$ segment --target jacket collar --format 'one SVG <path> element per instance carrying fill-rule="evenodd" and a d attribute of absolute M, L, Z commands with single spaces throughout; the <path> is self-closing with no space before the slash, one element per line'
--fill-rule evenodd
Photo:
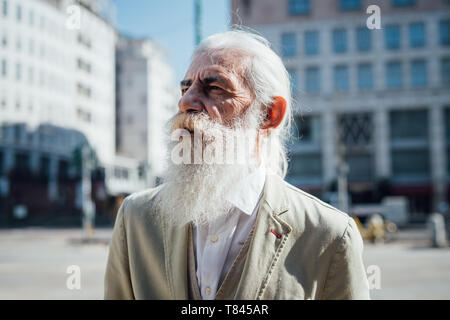
<path fill-rule="evenodd" d="M 286 184 L 283 179 L 279 176 L 274 174 L 267 174 L 266 177 L 266 183 L 264 189 L 264 196 L 263 200 L 267 203 L 271 210 L 274 215 L 280 215 L 286 212 L 289 207 L 289 203 L 287 195 L 284 189 L 286 188 Z"/>
<path fill-rule="evenodd" d="M 265 168 L 261 166 L 245 177 L 236 184 L 226 195 L 226 200 L 232 204 L 241 211 L 246 214 L 250 216 L 253 212 L 258 204 L 262 192 L 265 185 Z"/>

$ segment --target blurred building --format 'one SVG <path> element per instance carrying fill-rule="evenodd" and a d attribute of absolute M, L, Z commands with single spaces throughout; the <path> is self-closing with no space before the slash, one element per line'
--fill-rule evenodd
<path fill-rule="evenodd" d="M 385 195 L 402 195 L 408 197 L 412 213 L 429 213 L 445 201 L 449 201 L 450 143 L 450 0 L 294 0 L 270 1 L 232 0 L 232 22 L 250 27 L 266 37 L 283 59 L 291 77 L 293 94 L 296 101 L 294 139 L 290 147 L 291 159 L 288 180 L 298 186 L 319 195 L 335 188 L 340 147 L 344 147 L 343 157 L 348 165 L 349 192 L 354 203 L 379 202 Z M 371 14 L 365 11 L 371 4 L 380 7 L 381 29 L 368 29 L 367 21 Z"/>
<path fill-rule="evenodd" d="M 67 174 L 69 179 L 76 178 L 77 174 L 76 166 L 83 160 L 75 155 L 86 145 L 95 153 L 97 172 L 104 184 L 94 193 L 114 195 L 136 191 L 146 186 L 145 181 L 139 177 L 139 160 L 116 157 L 115 74 L 115 49 L 117 34 L 111 20 L 113 9 L 110 0 L 0 0 L 0 191 L 0 196 L 26 205 L 28 198 L 11 194 L 15 190 L 22 190 L 35 179 L 40 186 L 45 184 L 46 191 L 40 200 L 54 205 L 63 198 L 61 178 Z M 74 187 L 80 194 L 80 185 Z M 46 174 L 43 180 L 38 177 Z M 42 187 L 37 187 L 29 193 Z"/>
<path fill-rule="evenodd" d="M 164 127 L 170 116 L 176 113 L 176 100 L 178 92 L 174 86 L 172 69 L 165 60 L 166 53 L 150 39 L 137 39 L 121 35 L 118 40 L 116 52 L 116 147 L 119 155 L 139 160 L 141 165 L 141 174 L 145 176 L 149 185 L 154 186 L 162 175 L 164 161 L 166 154 L 166 141 L 164 141 Z"/>

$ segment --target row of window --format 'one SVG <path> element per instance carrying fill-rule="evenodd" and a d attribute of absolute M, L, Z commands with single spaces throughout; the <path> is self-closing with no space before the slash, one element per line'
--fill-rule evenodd
<path fill-rule="evenodd" d="M 405 85 L 403 67 L 403 63 L 399 61 L 390 61 L 385 64 L 385 88 L 390 89 L 402 89 Z M 427 87 L 429 81 L 427 61 L 422 59 L 418 59 L 410 61 L 410 76 L 409 83 L 410 87 L 415 88 Z M 305 68 L 304 73 L 304 89 L 307 93 L 316 94 L 321 93 L 323 89 L 322 84 L 321 68 L 318 66 L 310 66 Z M 375 87 L 374 70 L 372 63 L 361 63 L 356 66 L 357 87 L 361 90 L 373 89 Z M 344 92 L 350 90 L 350 80 L 351 76 L 349 66 L 345 65 L 337 65 L 333 67 L 333 84 L 334 90 Z M 444 85 L 450 85 L 450 57 L 441 60 L 441 83 Z M 292 90 L 294 94 L 298 92 L 299 88 L 299 81 L 296 69 L 288 69 L 291 81 Z"/>
<path fill-rule="evenodd" d="M 399 49 L 403 46 L 401 25 L 397 24 L 391 24 L 383 27 L 384 31 L 384 45 L 387 50 L 395 50 Z M 426 46 L 426 27 L 424 22 L 413 22 L 408 25 L 409 48 L 420 48 Z M 343 28 L 332 29 L 331 40 L 331 48 L 333 53 L 342 54 L 349 51 L 349 43 L 348 30 Z M 373 45 L 372 37 L 373 31 L 364 26 L 356 28 L 355 47 L 358 52 L 368 52 L 372 50 Z M 318 30 L 308 30 L 304 32 L 304 54 L 308 56 L 319 55 L 321 50 L 320 45 L 320 35 Z M 298 55 L 297 40 L 297 34 L 293 32 L 286 32 L 281 34 L 281 55 L 284 57 L 292 57 Z M 439 22 L 439 43 L 444 46 L 450 46 L 450 20 L 443 20 Z"/>
<path fill-rule="evenodd" d="M 313 2 L 312 0 L 288 0 L 288 13 L 291 15 L 307 15 L 311 13 L 312 8 L 311 6 Z M 362 0 L 337 0 L 338 8 L 341 11 L 353 11 L 362 10 Z M 417 0 L 391 0 L 392 7 L 403 7 L 414 6 Z M 440 0 L 444 3 L 450 4 L 450 0 Z"/>
<path fill-rule="evenodd" d="M 414 140 L 423 142 L 427 140 L 429 135 L 428 118 L 428 110 L 424 109 L 418 109 L 416 110 L 391 110 L 389 113 L 389 121 L 391 145 L 395 147 L 396 143 L 409 142 Z M 374 134 L 373 115 L 369 112 L 353 113 L 345 113 L 339 114 L 337 124 L 340 128 L 339 132 L 342 137 L 342 142 L 346 144 L 349 148 L 356 145 L 371 145 Z M 320 115 L 303 115 L 295 117 L 295 127 L 293 130 L 294 142 L 301 145 L 320 145 L 322 137 L 321 119 Z M 444 125 L 446 128 L 446 138 L 450 142 L 450 109 L 445 109 Z"/>
<path fill-rule="evenodd" d="M 70 30 L 60 25 L 56 22 L 51 20 L 43 15 L 41 15 L 39 25 L 41 31 L 47 31 L 47 33 L 61 40 L 66 42 L 69 37 Z M 92 41 L 88 35 L 79 33 L 77 35 L 77 42 L 89 49 L 93 48 L 92 47 Z M 0 18 L 7 18 L 10 14 L 10 9 L 8 0 L 1 0 L 1 11 Z M 21 4 L 16 4 L 15 17 L 16 21 L 19 23 L 25 22 L 24 11 Z M 35 13 L 31 8 L 28 12 L 28 23 L 31 28 L 36 25 Z"/>
<path fill-rule="evenodd" d="M 28 23 L 29 27 L 34 27 L 37 23 L 37 18 L 35 13 L 33 9 L 29 9 L 27 16 L 24 7 L 19 3 L 16 4 L 15 8 L 13 8 L 8 0 L 1 0 L 1 9 L 0 18 L 6 19 L 10 16 L 16 20 L 18 24 L 24 23 Z M 59 27 L 58 26 L 57 22 L 51 20 L 43 15 L 40 15 L 39 20 L 39 27 L 41 31 L 46 30 L 49 34 L 64 40 L 67 36 L 68 29 Z"/>
<path fill-rule="evenodd" d="M 42 112 L 41 107 L 42 103 L 37 102 L 31 95 L 28 99 L 24 99 L 22 96 L 18 95 L 15 100 L 14 103 L 15 112 L 25 112 L 28 114 L 35 113 L 39 111 Z M 78 106 L 76 110 L 76 115 L 77 119 L 84 122 L 91 123 L 92 121 L 92 113 L 79 106 Z M 6 110 L 8 104 L 7 99 L 5 95 L 0 95 L 0 110 Z M 58 103 L 54 103 L 55 105 Z"/>
<path fill-rule="evenodd" d="M 13 66 L 9 65 L 6 59 L 0 59 L 0 79 L 4 79 L 9 78 L 11 74 L 16 82 L 25 82 L 29 85 L 38 85 L 41 87 L 47 87 L 60 92 L 68 92 L 69 90 L 67 82 L 64 78 L 54 73 L 49 73 L 42 70 L 38 71 L 32 66 L 27 67 L 20 63 L 17 63 Z M 8 70 L 12 67 L 13 67 L 13 70 Z"/>
<path fill-rule="evenodd" d="M 53 46 L 52 45 L 44 44 L 44 42 L 36 43 L 35 39 L 31 38 L 28 39 L 27 52 L 30 57 L 35 56 L 48 62 L 50 62 L 54 65 L 63 66 L 66 68 L 69 63 L 67 55 L 64 54 Z M 15 39 L 16 43 L 15 47 L 16 53 L 25 53 L 26 48 L 25 47 L 23 39 L 19 34 Z M 91 74 L 91 64 L 84 60 L 80 63 L 80 59 L 78 59 L 77 64 L 78 68 L 87 72 Z M 0 42 L 0 48 L 7 48 L 9 44 L 8 33 L 3 31 Z M 84 46 L 88 44 L 83 43 Z"/>
<path fill-rule="evenodd" d="M 27 80 L 26 80 L 29 85 L 38 85 L 42 87 L 46 87 L 62 92 L 68 92 L 69 90 L 66 80 L 62 77 L 56 74 L 51 73 L 47 73 L 40 69 L 39 75 L 39 79 L 37 72 L 33 66 L 28 66 L 27 70 L 24 70 L 24 66 L 20 63 L 16 63 L 14 71 L 14 78 L 16 82 L 20 82 L 26 79 L 24 73 L 26 72 L 27 76 Z M 9 67 L 6 59 L 0 59 L 0 79 L 9 77 Z M 91 64 L 87 62 L 82 59 L 77 59 L 77 68 L 85 72 L 90 73 L 91 71 Z M 91 89 L 78 83 L 77 89 L 80 94 L 90 98 L 91 95 Z"/>
<path fill-rule="evenodd" d="M 430 166 L 429 135 L 429 119 L 427 110 L 407 110 L 403 111 L 393 110 L 389 114 L 391 168 L 393 179 L 399 181 L 413 180 L 420 181 L 429 180 L 431 170 Z M 306 182 L 313 181 L 320 182 L 322 174 L 322 155 L 319 148 L 312 151 L 303 151 L 299 154 L 293 154 L 290 164 L 289 176 L 302 179 Z M 347 148 L 346 161 L 350 167 L 349 181 L 365 181 L 372 180 L 375 176 L 373 148 L 365 150 Z M 296 125 L 299 131 L 299 137 L 296 141 L 300 146 L 314 144 L 321 145 L 321 116 L 304 116 L 296 118 Z M 356 135 L 363 136 L 360 141 L 368 140 L 362 135 L 366 134 L 361 128 L 365 127 L 373 121 L 371 113 L 343 114 L 338 116 L 338 123 L 341 127 L 340 131 L 341 135 L 347 135 L 357 139 Z M 444 123 L 446 130 L 447 150 L 450 150 L 450 109 L 445 109 Z M 447 168 L 450 174 L 450 164 Z M 360 123 L 358 126 L 358 118 Z"/>

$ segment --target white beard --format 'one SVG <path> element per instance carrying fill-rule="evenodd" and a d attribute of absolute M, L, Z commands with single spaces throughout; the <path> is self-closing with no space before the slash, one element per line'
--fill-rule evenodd
<path fill-rule="evenodd" d="M 181 226 L 192 221 L 195 225 L 208 224 L 228 214 L 232 208 L 232 204 L 226 200 L 226 194 L 241 180 L 257 168 L 257 164 L 254 160 L 236 164 L 208 164 L 204 163 L 198 164 L 176 164 L 169 159 L 168 167 L 164 176 L 164 185 L 157 195 L 157 203 L 159 211 L 170 226 Z M 249 132 L 243 138 L 251 141 L 245 150 L 233 150 L 237 152 L 244 152 L 248 154 L 253 154 L 256 141 L 255 133 L 256 129 L 245 131 L 241 131 L 245 123 L 245 128 L 258 128 L 260 121 L 260 112 L 250 111 L 244 116 L 243 121 L 235 122 L 233 128 L 225 127 L 206 119 L 207 127 L 205 129 L 205 119 L 201 120 L 202 132 L 208 137 L 209 129 L 220 130 L 224 133 L 225 142 L 232 132 Z M 174 125 L 177 121 L 175 116 L 171 121 L 171 130 L 174 130 Z M 175 143 L 171 142 L 169 148 L 169 154 Z M 192 129 L 189 124 L 184 128 Z M 250 110 L 259 108 L 249 108 Z M 175 126 L 180 128 L 180 124 Z"/>

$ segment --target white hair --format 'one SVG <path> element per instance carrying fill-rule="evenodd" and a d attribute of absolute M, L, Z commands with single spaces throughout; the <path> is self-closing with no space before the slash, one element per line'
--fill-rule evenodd
<path fill-rule="evenodd" d="M 212 35 L 204 39 L 195 50 L 193 54 L 192 60 L 198 55 L 205 52 L 227 49 L 236 49 L 249 55 L 249 59 L 246 60 L 246 71 L 244 78 L 255 95 L 255 101 L 254 105 L 260 106 L 263 110 L 270 108 L 273 101 L 273 97 L 280 96 L 286 100 L 286 112 L 284 118 L 278 127 L 272 130 L 263 147 L 263 152 L 264 162 L 268 171 L 279 175 L 285 177 L 288 167 L 286 145 L 290 135 L 290 128 L 292 117 L 292 101 L 289 75 L 281 59 L 271 48 L 269 41 L 257 34 L 242 30 L 235 29 L 230 31 Z"/>

